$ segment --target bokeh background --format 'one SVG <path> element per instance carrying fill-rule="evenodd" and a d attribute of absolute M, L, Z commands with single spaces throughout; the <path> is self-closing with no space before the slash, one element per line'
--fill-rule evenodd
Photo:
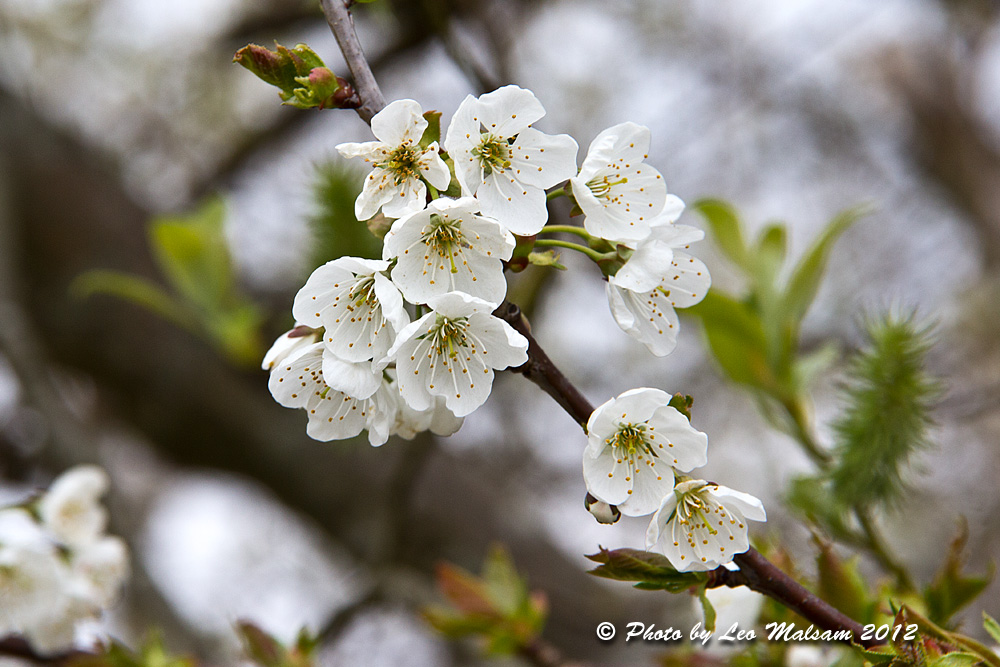
<path fill-rule="evenodd" d="M 688 626 L 698 618 L 690 600 L 591 578 L 583 555 L 602 545 L 641 547 L 645 521 L 600 526 L 582 509 L 581 430 L 534 386 L 513 375 L 499 377 L 491 400 L 449 439 L 394 440 L 376 451 L 362 441 L 319 443 L 306 438 L 304 414 L 275 405 L 256 362 L 271 339 L 291 325 L 290 300 L 313 267 L 339 253 L 365 251 L 365 230 L 349 217 L 358 175 L 336 157 L 335 144 L 368 139 L 370 130 L 350 111 L 305 112 L 280 106 L 276 92 L 230 61 L 234 50 L 249 42 L 309 43 L 338 74 L 347 71 L 316 3 L 280 0 L 0 0 L 0 500 L 17 499 L 76 462 L 98 462 L 113 476 L 112 527 L 133 549 L 135 577 L 104 627 L 130 643 L 159 626 L 170 646 L 234 663 L 239 657 L 232 622 L 243 617 L 288 640 L 304 625 L 322 633 L 324 665 L 478 665 L 474 649 L 436 636 L 414 611 L 436 599 L 430 576 L 441 559 L 475 570 L 493 541 L 500 542 L 552 606 L 546 637 L 570 656 L 611 665 L 640 664 L 663 647 L 598 643 L 593 630 L 600 620 Z M 573 134 L 584 149 L 600 129 L 629 119 L 652 128 L 650 161 L 685 202 L 713 195 L 734 202 L 752 231 L 777 218 L 789 224 L 792 257 L 800 254 L 834 213 L 863 202 L 875 209 L 840 240 L 803 333 L 807 350 L 832 341 L 844 355 L 859 343 L 859 316 L 891 305 L 911 308 L 938 325 L 930 366 L 948 388 L 934 415 L 936 448 L 921 456 L 904 506 L 878 518 L 894 549 L 923 583 L 934 574 L 961 515 L 969 521 L 971 568 L 981 572 L 1000 542 L 1000 26 L 992 0 L 628 0 L 380 0 L 355 9 L 360 36 L 388 100 L 409 96 L 449 117 L 463 98 L 511 81 L 533 90 L 548 110 L 540 129 Z M 711 438 L 705 477 L 756 494 L 768 508 L 769 522 L 755 530 L 787 547 L 808 574 L 814 551 L 809 532 L 781 504 L 787 481 L 810 465 L 791 440 L 764 423 L 748 394 L 722 381 L 705 350 L 697 321 L 685 320 L 678 350 L 659 360 L 619 330 L 609 314 L 599 272 L 565 254 L 567 273 L 527 271 L 514 284 L 541 344 L 595 404 L 639 385 L 694 395 L 694 424 Z M 150 236 L 151 222 L 203 208 L 212 196 L 224 201 L 221 234 L 233 277 L 193 324 L 117 297 L 88 293 L 106 269 L 142 277 L 177 296 Z M 830 441 L 826 423 L 838 410 L 839 361 L 813 390 L 820 440 Z M 708 240 L 697 248 L 720 288 L 739 292 L 739 278 Z M 980 609 L 1000 616 L 1000 586 L 994 584 L 966 616 L 976 637 Z M 881 571 L 865 560 L 863 570 L 876 581 Z M 682 222 L 704 226 L 690 211 Z"/>

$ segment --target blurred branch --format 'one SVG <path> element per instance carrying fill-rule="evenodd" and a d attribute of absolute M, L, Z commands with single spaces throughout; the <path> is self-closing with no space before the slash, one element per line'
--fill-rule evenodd
<path fill-rule="evenodd" d="M 94 657 L 96 654 L 86 651 L 75 650 L 51 655 L 42 655 L 36 652 L 27 641 L 18 636 L 11 636 L 0 639 L 0 656 L 30 661 L 35 664 L 54 665 L 67 665 L 78 659 Z"/>

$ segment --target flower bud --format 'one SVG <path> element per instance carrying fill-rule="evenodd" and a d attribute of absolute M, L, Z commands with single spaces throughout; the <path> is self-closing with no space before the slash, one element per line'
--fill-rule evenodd
<path fill-rule="evenodd" d="M 595 518 L 599 523 L 606 524 L 614 524 L 620 519 L 621 513 L 616 506 L 599 500 L 589 493 L 585 497 L 584 503 L 585 507 Z"/>

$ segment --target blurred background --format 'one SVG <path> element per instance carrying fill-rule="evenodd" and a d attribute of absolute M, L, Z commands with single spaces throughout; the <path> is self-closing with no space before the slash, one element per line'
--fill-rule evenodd
<path fill-rule="evenodd" d="M 305 415 L 273 402 L 258 361 L 273 338 L 291 326 L 291 299 L 314 266 L 340 255 L 378 252 L 373 240 L 351 214 L 361 175 L 336 156 L 337 143 L 369 140 L 369 130 L 352 111 L 301 111 L 279 105 L 278 93 L 230 61 L 242 45 L 307 42 L 340 75 L 347 71 L 315 1 L 276 0 L 0 0 L 0 501 L 17 500 L 76 462 L 98 462 L 113 478 L 112 529 L 132 546 L 135 576 L 104 628 L 131 643 L 158 626 L 170 647 L 234 663 L 240 653 L 232 623 L 245 618 L 287 641 L 304 625 L 320 633 L 323 665 L 479 665 L 475 649 L 440 638 L 415 612 L 434 599 L 433 568 L 442 559 L 476 571 L 493 541 L 505 544 L 532 586 L 548 594 L 551 616 L 544 635 L 568 656 L 611 665 L 650 663 L 664 646 L 598 642 L 593 629 L 603 620 L 687 627 L 699 618 L 688 597 L 641 591 L 586 575 L 597 546 L 642 548 L 644 520 L 600 526 L 584 511 L 580 429 L 533 385 L 507 373 L 499 377 L 490 401 L 448 439 L 393 440 L 377 451 L 361 440 L 320 444 L 305 437 Z M 845 355 L 861 343 L 861 315 L 896 305 L 938 324 L 928 366 L 947 386 L 934 415 L 936 447 L 920 455 L 905 504 L 876 518 L 893 549 L 922 585 L 937 571 L 961 514 L 968 518 L 970 567 L 981 572 L 1000 544 L 1000 29 L 993 0 L 740 0 L 533 0 L 382 0 L 354 8 L 359 33 L 387 99 L 409 97 L 449 118 L 462 98 L 511 82 L 532 89 L 548 110 L 540 130 L 573 134 L 584 150 L 599 130 L 627 119 L 650 126 L 650 161 L 685 202 L 712 195 L 734 203 L 752 234 L 774 219 L 788 224 L 790 257 L 798 257 L 835 213 L 863 202 L 874 209 L 839 240 L 801 336 L 806 351 L 832 344 L 838 354 L 810 390 L 819 440 L 828 444 Z M 789 481 L 811 467 L 792 439 L 766 423 L 749 393 L 725 381 L 707 352 L 697 320 L 685 319 L 677 351 L 660 360 L 619 330 L 608 311 L 600 274 L 591 264 L 563 255 L 567 273 L 531 268 L 512 282 L 512 298 L 526 308 L 539 342 L 595 405 L 632 387 L 651 386 L 695 396 L 694 425 L 711 438 L 705 477 L 762 497 L 770 520 L 751 534 L 782 544 L 808 575 L 815 552 L 809 531 L 782 503 Z M 719 288 L 739 294 L 742 278 L 709 240 L 696 247 Z M 975 637 L 981 609 L 1000 616 L 1000 586 L 995 584 L 965 613 Z M 885 573 L 866 559 L 861 569 L 874 582 Z M 681 222 L 705 227 L 690 211 Z"/>

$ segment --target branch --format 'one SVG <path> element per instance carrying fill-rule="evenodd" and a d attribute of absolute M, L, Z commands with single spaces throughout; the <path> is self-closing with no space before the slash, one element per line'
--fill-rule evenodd
<path fill-rule="evenodd" d="M 386 103 L 359 42 L 350 13 L 344 0 L 320 0 L 323 12 L 343 54 L 354 81 L 354 85 L 361 99 L 361 105 L 357 110 L 362 119 L 370 123 L 373 116 L 384 108 Z"/>
<path fill-rule="evenodd" d="M 86 651 L 76 650 L 50 655 L 42 655 L 36 652 L 26 640 L 19 636 L 14 635 L 0 638 L 0 656 L 24 660 L 37 664 L 57 665 L 68 664 L 78 659 L 85 658 L 92 658 L 96 654 Z"/>

